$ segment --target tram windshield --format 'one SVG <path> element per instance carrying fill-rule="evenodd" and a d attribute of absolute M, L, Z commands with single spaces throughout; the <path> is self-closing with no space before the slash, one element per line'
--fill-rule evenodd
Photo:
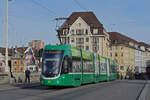
<path fill-rule="evenodd" d="M 50 51 L 45 51 L 43 55 L 42 73 L 45 77 L 54 77 L 58 75 L 60 71 L 60 66 L 62 62 L 62 58 L 64 53 L 64 51 L 52 50 L 48 50 Z"/>

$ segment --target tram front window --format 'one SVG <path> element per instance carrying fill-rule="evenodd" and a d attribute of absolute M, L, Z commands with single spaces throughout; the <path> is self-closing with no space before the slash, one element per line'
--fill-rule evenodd
<path fill-rule="evenodd" d="M 46 77 L 54 77 L 58 75 L 60 71 L 60 66 L 62 62 L 63 52 L 64 51 L 60 51 L 53 50 L 49 51 L 45 51 L 43 57 L 43 61 L 42 74 Z"/>

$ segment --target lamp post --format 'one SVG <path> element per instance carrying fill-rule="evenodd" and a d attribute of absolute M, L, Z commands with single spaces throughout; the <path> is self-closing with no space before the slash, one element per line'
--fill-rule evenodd
<path fill-rule="evenodd" d="M 9 72 L 8 61 L 8 1 L 10 0 L 6 0 L 6 46 L 5 59 L 6 66 L 5 67 L 5 72 Z"/>

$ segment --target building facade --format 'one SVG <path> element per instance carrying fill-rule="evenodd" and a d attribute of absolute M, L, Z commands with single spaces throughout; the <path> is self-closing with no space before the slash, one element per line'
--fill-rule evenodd
<path fill-rule="evenodd" d="M 142 62 L 141 66 L 139 70 L 139 72 L 146 72 L 146 67 L 150 66 L 149 65 L 148 63 L 150 60 L 150 45 L 147 44 L 143 42 L 139 42 L 139 49 L 142 51 L 141 56 Z"/>
<path fill-rule="evenodd" d="M 106 31 L 103 26 L 96 17 L 93 12 L 73 12 L 60 28 L 58 29 L 58 33 L 57 35 L 59 39 L 59 44 L 70 44 L 83 49 L 88 50 L 92 52 L 94 52 L 106 57 L 109 57 L 109 39 L 109 35 Z"/>
<path fill-rule="evenodd" d="M 136 48 L 135 51 L 135 72 L 137 72 L 141 73 L 142 71 L 142 64 L 143 60 L 142 59 L 142 55 L 144 51 L 143 52 L 140 48 Z"/>
<path fill-rule="evenodd" d="M 40 49 L 44 48 L 45 44 L 43 41 L 39 40 L 33 40 L 27 44 L 34 49 L 40 50 Z"/>
<path fill-rule="evenodd" d="M 0 72 L 4 72 L 5 68 L 5 56 L 0 53 Z"/>
<path fill-rule="evenodd" d="M 13 56 L 11 61 L 12 65 L 11 64 L 12 68 L 12 70 L 11 68 L 12 72 L 24 72 L 26 68 L 25 62 L 25 58 L 21 55 L 19 54 L 15 54 L 17 55 Z"/>
<path fill-rule="evenodd" d="M 12 53 L 11 62 L 11 72 L 24 72 L 26 68 L 25 59 L 25 54 L 24 53 L 27 48 L 28 47 L 21 47 L 17 48 L 17 45 L 16 47 L 11 49 Z"/>
<path fill-rule="evenodd" d="M 110 37 L 111 41 L 111 47 L 110 54 L 111 58 L 117 61 L 118 73 L 121 74 L 125 77 L 128 72 L 130 72 L 134 73 L 135 67 L 135 44 L 138 43 L 138 42 L 124 35 L 117 32 L 109 32 Z"/>

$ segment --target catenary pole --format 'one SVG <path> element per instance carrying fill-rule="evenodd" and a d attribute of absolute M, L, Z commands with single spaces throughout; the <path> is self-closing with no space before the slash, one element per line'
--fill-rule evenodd
<path fill-rule="evenodd" d="M 5 67 L 5 72 L 9 72 L 8 61 L 8 0 L 6 0 L 6 46 L 5 59 L 6 66 Z"/>

